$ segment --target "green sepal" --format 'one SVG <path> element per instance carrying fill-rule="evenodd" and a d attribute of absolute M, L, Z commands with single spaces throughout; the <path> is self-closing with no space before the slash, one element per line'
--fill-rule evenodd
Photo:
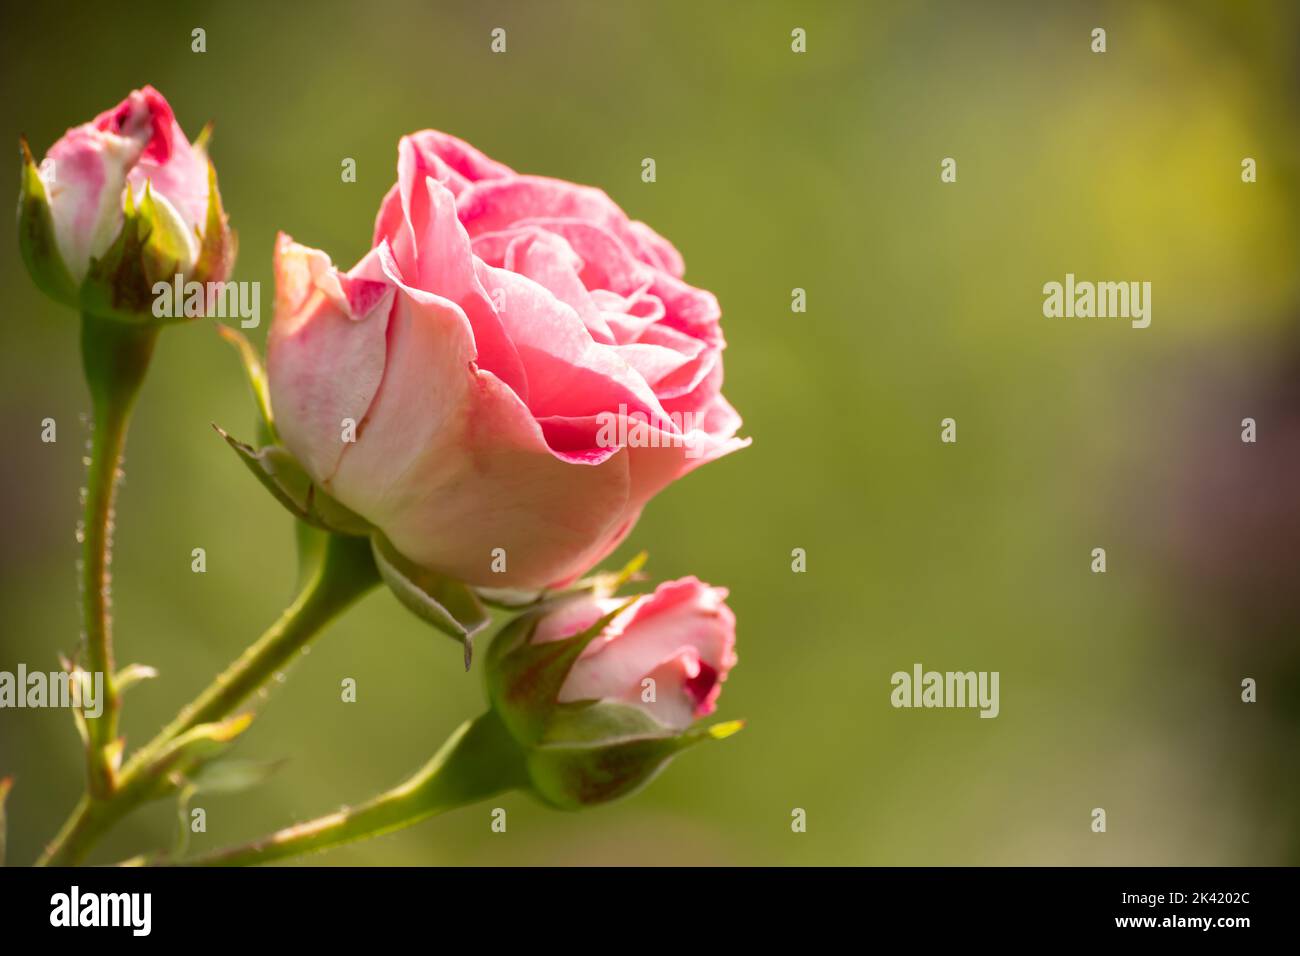
<path fill-rule="evenodd" d="M 676 732 L 658 721 L 644 709 L 629 704 L 604 700 L 586 700 L 558 704 L 552 714 L 539 745 L 561 745 L 576 746 L 592 744 L 609 744 L 637 739 L 676 736 Z"/>
<path fill-rule="evenodd" d="M 191 144 L 192 148 L 206 156 L 208 155 L 210 143 L 212 137 L 214 125 L 210 119 L 202 128 Z"/>
<path fill-rule="evenodd" d="M 407 559 L 380 532 L 376 531 L 371 535 L 373 553 L 381 578 L 402 604 L 423 620 L 463 643 L 466 670 L 470 667 L 474 636 L 491 622 L 491 618 L 472 588 L 460 582 L 419 566 Z"/>
<path fill-rule="evenodd" d="M 123 226 L 114 242 L 100 258 L 91 260 L 88 274 L 79 291 L 81 308 L 85 311 L 130 322 L 153 324 L 172 324 L 195 318 L 184 314 L 183 302 L 173 302 L 172 315 L 154 315 L 155 283 L 174 282 L 182 260 L 189 256 L 189 243 L 183 234 L 184 224 L 157 203 L 148 182 L 137 206 L 132 188 L 123 190 Z M 208 160 L 209 197 L 204 230 L 193 237 L 200 247 L 196 261 L 183 276 L 184 282 L 223 282 L 231 275 L 237 250 L 236 236 L 230 228 L 221 202 L 214 165 Z"/>
<path fill-rule="evenodd" d="M 209 158 L 208 163 L 208 202 L 204 230 L 199 238 L 200 244 L 199 254 L 193 270 L 193 279 L 201 283 L 224 281 L 232 274 L 238 249 L 238 236 L 230 227 L 221 200 L 215 167 Z M 206 154 L 207 139 L 211 132 L 211 125 L 206 127 L 194 144 Z"/>
<path fill-rule="evenodd" d="M 702 741 L 728 737 L 744 726 L 737 720 L 675 734 L 633 706 L 602 701 L 571 707 L 561 721 L 548 728 L 546 741 L 530 749 L 526 762 L 532 789 L 537 798 L 557 809 L 575 810 L 625 797 L 645 787 L 676 754 Z M 562 733 L 568 740 L 558 739 Z"/>
<path fill-rule="evenodd" d="M 219 335 L 236 349 L 256 404 L 258 413 L 257 440 L 259 445 L 264 446 L 279 443 L 279 437 L 275 428 L 269 393 L 269 381 L 265 368 L 257 351 L 243 332 L 232 326 L 219 323 L 215 327 Z"/>
<path fill-rule="evenodd" d="M 279 439 L 270 402 L 269 381 L 264 365 L 257 351 L 248 338 L 240 329 L 218 322 L 215 327 L 219 335 L 236 350 L 257 408 L 256 434 L 258 447 L 278 445 Z M 330 533 L 317 524 L 311 523 L 301 517 L 299 503 L 291 499 L 286 502 L 278 485 L 271 491 L 298 519 L 294 524 L 299 573 L 299 586 L 304 586 L 319 563 Z M 260 463 L 255 472 L 261 480 L 264 474 Z M 337 514 L 332 508 L 328 508 L 330 514 Z"/>
<path fill-rule="evenodd" d="M 156 317 L 153 313 L 155 281 L 172 281 L 176 271 L 177 237 L 160 222 L 158 208 L 148 186 L 139 206 L 135 203 L 133 190 L 127 187 L 123 196 L 123 225 L 117 237 L 101 257 L 91 259 L 86 277 L 80 288 L 80 307 L 86 313 L 136 324 L 162 325 L 182 321 L 185 317 Z"/>
<path fill-rule="evenodd" d="M 60 303 L 75 308 L 79 306 L 77 286 L 59 250 L 47 193 L 26 139 L 20 137 L 21 166 L 18 217 L 18 243 L 21 256 L 33 280 L 42 291 Z"/>
<path fill-rule="evenodd" d="M 88 272 L 80 290 L 81 306 L 84 312 L 98 316 L 137 322 L 156 321 L 152 315 L 154 296 L 151 282 L 145 273 L 143 259 L 150 226 L 136 209 L 131 188 L 124 189 L 124 219 L 122 228 L 117 237 L 101 258 L 91 260 Z"/>
<path fill-rule="evenodd" d="M 526 746 L 542 740 L 553 714 L 559 707 L 558 696 L 565 679 L 584 650 L 614 618 L 638 598 L 633 597 L 580 632 L 568 638 L 536 644 L 532 639 L 540 616 L 552 607 L 551 602 L 517 618 L 502 629 L 491 646 L 485 668 L 488 696 L 492 706 L 517 740 Z"/>
<path fill-rule="evenodd" d="M 481 599 L 487 604 L 504 609 L 516 611 L 537 605 L 549 599 L 584 593 L 590 593 L 602 598 L 613 596 L 622 586 L 630 581 L 642 579 L 641 570 L 648 559 L 648 552 L 643 551 L 635 555 L 621 570 L 610 572 L 598 572 L 582 579 L 565 588 L 552 591 L 543 589 L 499 588 L 477 587 L 476 591 Z"/>
<path fill-rule="evenodd" d="M 270 445 L 257 449 L 235 439 L 217 425 L 215 429 L 244 462 L 249 469 L 284 507 L 300 520 L 320 529 L 347 536 L 367 536 L 373 528 L 368 522 L 338 502 L 317 486 L 289 451 L 278 445 Z"/>
<path fill-rule="evenodd" d="M 155 198 L 150 181 L 146 181 L 142 197 L 137 212 L 138 217 L 149 225 L 142 251 L 142 267 L 150 289 L 150 311 L 155 297 L 153 286 L 161 280 L 171 281 L 180 270 L 180 264 L 190 253 L 184 225 L 175 210 L 168 214 Z M 125 190 L 127 204 L 130 203 L 131 191 L 129 187 Z M 179 312 L 183 309 L 173 308 Z"/>
<path fill-rule="evenodd" d="M 598 598 L 610 598 L 628 582 L 635 580 L 643 580 L 645 576 L 641 573 L 649 557 L 648 552 L 644 550 L 634 555 L 620 570 L 598 572 L 576 582 L 561 593 L 572 594 L 589 592 Z"/>

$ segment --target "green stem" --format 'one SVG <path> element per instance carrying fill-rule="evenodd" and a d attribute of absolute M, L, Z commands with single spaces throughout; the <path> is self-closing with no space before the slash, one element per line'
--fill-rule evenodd
<path fill-rule="evenodd" d="M 172 740 L 189 729 L 227 716 L 289 661 L 334 618 L 378 583 L 368 539 L 330 535 L 322 560 L 295 600 L 269 629 L 144 747 L 130 759 L 125 773 L 145 766 Z"/>
<path fill-rule="evenodd" d="M 120 699 L 115 677 L 111 619 L 110 568 L 115 498 L 130 417 L 149 364 L 158 332 L 157 327 L 135 325 L 86 314 L 82 315 L 81 340 L 83 367 L 92 398 L 94 422 L 80 538 L 81 542 L 81 581 L 86 671 L 103 675 L 103 707 L 99 717 L 85 717 L 88 736 L 88 791 L 98 796 L 106 796 L 114 787 L 116 737 Z"/>
<path fill-rule="evenodd" d="M 527 784 L 522 754 L 493 710 L 461 725 L 422 769 L 398 786 L 357 807 L 287 828 L 252 842 L 187 861 L 187 865 L 216 866 L 256 865 L 327 849 L 408 827 L 435 815 Z"/>
<path fill-rule="evenodd" d="M 290 608 L 237 660 L 127 762 L 112 793 L 102 798 L 90 793 L 79 804 L 40 859 L 37 865 L 75 865 L 83 860 L 97 839 L 136 807 L 157 793 L 168 745 L 189 729 L 227 717 L 258 688 L 265 684 L 329 622 L 378 583 L 368 540 L 331 535 L 325 544 L 324 553 Z"/>

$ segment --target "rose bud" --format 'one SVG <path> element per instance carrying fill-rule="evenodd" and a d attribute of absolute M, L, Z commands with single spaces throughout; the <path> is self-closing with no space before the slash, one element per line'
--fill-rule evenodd
<path fill-rule="evenodd" d="M 38 168 L 24 140 L 22 147 L 24 167 L 19 212 L 19 245 L 28 268 L 39 287 L 56 299 L 93 315 L 155 322 L 153 284 L 181 274 L 186 281 L 224 281 L 233 265 L 234 239 L 221 206 L 215 174 L 202 141 L 188 142 L 164 96 L 148 85 L 88 123 L 72 128 L 53 145 Z"/>
<path fill-rule="evenodd" d="M 568 810 L 624 796 L 645 785 L 679 750 L 705 739 L 719 739 L 739 730 L 740 722 L 728 722 L 701 730 L 691 727 L 696 720 L 713 712 L 722 684 L 735 662 L 735 618 L 725 601 L 727 592 L 689 577 L 659 585 L 654 593 L 629 600 L 584 594 L 522 615 L 503 630 L 490 649 L 486 670 L 489 698 L 496 714 L 522 749 L 530 787 L 544 802 Z"/>
<path fill-rule="evenodd" d="M 515 172 L 453 137 L 427 130 L 401 139 L 397 181 L 379 209 L 372 250 L 348 273 L 335 268 L 325 254 L 280 237 L 276 255 L 277 303 L 268 349 L 269 392 L 280 439 L 319 488 L 381 531 L 404 558 L 441 576 L 486 588 L 540 589 L 567 585 L 611 552 L 628 534 L 648 500 L 677 477 L 749 443 L 735 436 L 741 420 L 721 393 L 723 340 L 715 296 L 682 282 L 682 259 L 668 241 L 626 215 L 601 190 Z"/>

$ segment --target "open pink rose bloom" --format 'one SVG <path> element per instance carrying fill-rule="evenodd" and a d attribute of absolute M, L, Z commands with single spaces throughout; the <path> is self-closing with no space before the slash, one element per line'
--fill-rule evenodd
<path fill-rule="evenodd" d="M 447 134 L 425 130 L 400 140 L 397 183 L 382 201 L 371 251 L 348 273 L 337 271 L 325 254 L 280 235 L 276 254 L 277 303 L 267 354 L 271 396 L 280 437 L 320 487 L 383 531 L 407 559 L 470 584 L 532 588 L 567 584 L 607 556 L 629 532 L 649 498 L 694 467 L 748 444 L 737 436 L 741 419 L 721 394 L 723 339 L 715 296 L 682 282 L 683 261 L 673 246 L 643 223 L 632 221 L 601 190 L 543 177 L 520 175 Z M 346 440 L 348 419 L 355 424 L 355 441 Z M 495 557 L 504 557 L 504 573 L 492 570 Z"/>

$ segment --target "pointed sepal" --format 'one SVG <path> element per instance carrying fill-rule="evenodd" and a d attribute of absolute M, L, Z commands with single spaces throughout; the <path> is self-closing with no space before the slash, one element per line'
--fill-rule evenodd
<path fill-rule="evenodd" d="M 635 601 L 635 596 L 600 618 L 585 630 L 564 639 L 539 643 L 533 641 L 537 623 L 551 605 L 542 606 L 515 619 L 498 634 L 490 649 L 485 669 L 488 695 L 492 706 L 517 740 L 527 745 L 542 739 L 553 716 L 561 706 L 558 697 L 565 680 L 586 647 L 623 611 Z"/>
<path fill-rule="evenodd" d="M 471 587 L 415 564 L 405 557 L 377 530 L 371 537 L 374 558 L 382 579 L 402 604 L 423 620 L 462 643 L 464 649 L 465 665 L 468 671 L 472 658 L 473 639 L 492 619 Z"/>
<path fill-rule="evenodd" d="M 59 250 L 47 191 L 25 137 L 20 139 L 21 165 L 18 216 L 18 243 L 21 256 L 33 280 L 42 291 L 60 303 L 74 308 L 79 306 L 77 286 Z"/>
<path fill-rule="evenodd" d="M 224 282 L 232 274 L 238 250 L 237 234 L 230 226 L 222 204 L 215 167 L 209 158 L 208 165 L 208 204 L 204 228 L 199 240 L 199 255 L 193 268 L 193 279 L 201 283 L 212 282 Z M 207 138 L 212 134 L 209 123 L 194 144 L 206 153 Z"/>
<path fill-rule="evenodd" d="M 92 258 L 86 277 L 80 288 L 80 304 L 83 312 L 101 317 L 142 324 L 163 324 L 177 320 L 170 316 L 154 317 L 155 294 L 153 288 L 155 282 L 172 280 L 179 255 L 177 245 L 184 242 L 173 225 L 158 223 L 159 208 L 148 187 L 137 206 L 132 189 L 123 192 L 123 224 L 115 240 L 100 258 Z M 170 273 L 166 267 L 166 259 L 172 257 Z M 180 313 L 183 319 L 183 308 L 172 308 L 172 312 Z"/>
<path fill-rule="evenodd" d="M 477 587 L 476 591 L 482 600 L 489 605 L 515 611 L 535 606 L 549 599 L 588 592 L 602 598 L 613 596 L 619 589 L 629 582 L 643 580 L 642 569 L 648 559 L 648 552 L 642 551 L 637 554 L 622 568 L 617 571 L 599 572 L 588 576 L 564 588 L 555 590 L 511 588 L 497 588 Z"/>
<path fill-rule="evenodd" d="M 350 536 L 367 536 L 372 529 L 369 523 L 320 489 L 288 450 L 278 445 L 270 445 L 257 449 L 237 440 L 219 426 L 213 425 L 216 431 L 238 455 L 249 469 L 284 507 L 300 520 L 323 530 Z"/>
<path fill-rule="evenodd" d="M 277 444 L 279 440 L 271 408 L 268 377 L 262 360 L 248 338 L 239 329 L 218 322 L 216 326 L 218 334 L 237 351 L 247 380 L 253 394 L 258 413 L 257 436 L 259 445 Z"/>
<path fill-rule="evenodd" d="M 744 726 L 739 720 L 678 732 L 661 725 L 641 709 L 617 702 L 601 701 L 564 705 L 558 710 L 542 741 L 528 752 L 527 764 L 532 790 L 544 802 L 558 809 L 575 810 L 628 796 L 643 788 L 680 752 L 702 741 L 724 739 Z"/>

